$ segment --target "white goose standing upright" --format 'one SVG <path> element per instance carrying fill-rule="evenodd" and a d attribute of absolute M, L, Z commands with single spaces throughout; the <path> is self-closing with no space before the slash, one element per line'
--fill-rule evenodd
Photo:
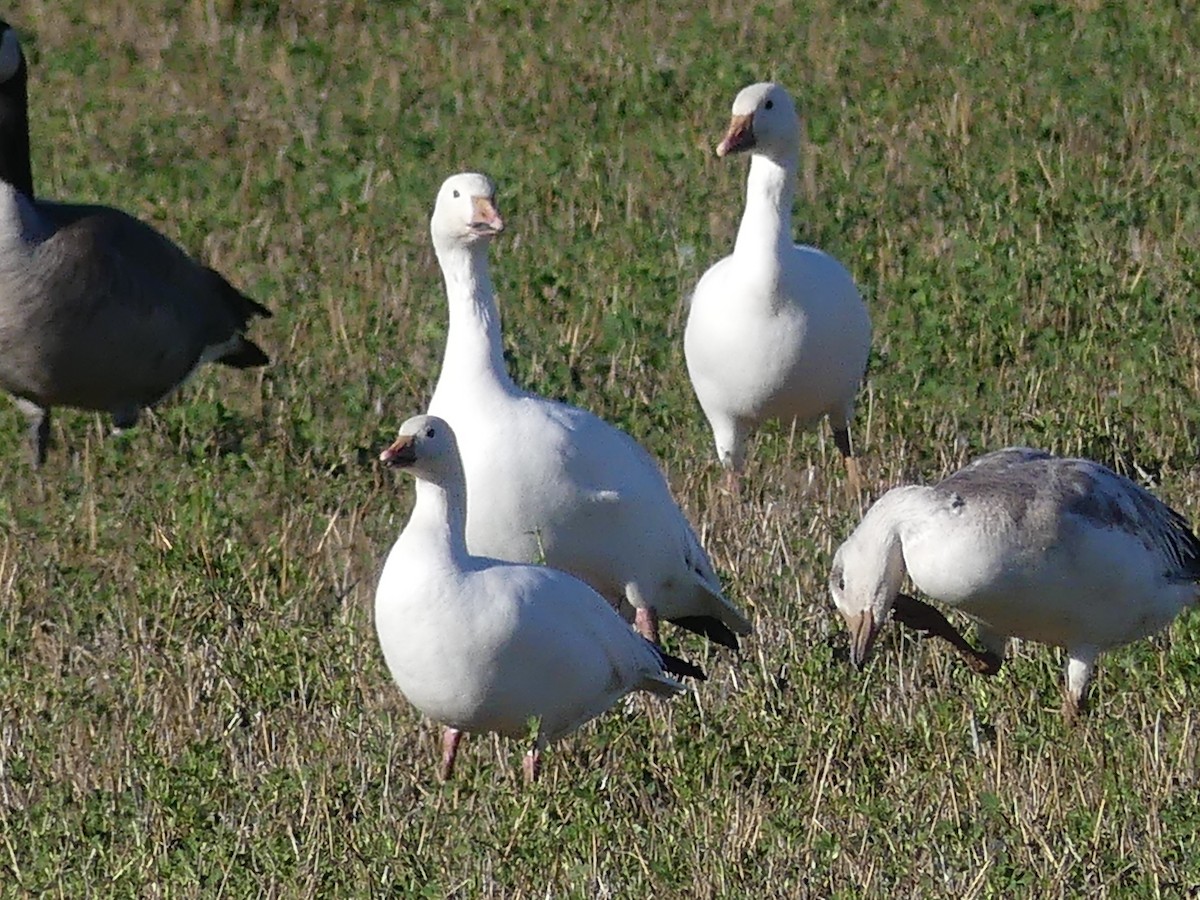
<path fill-rule="evenodd" d="M 435 416 L 416 416 L 400 426 L 398 439 L 379 456 L 388 467 L 407 468 L 417 477 L 416 500 L 410 519 L 387 557 L 376 592 L 375 620 L 378 637 L 389 669 L 400 690 L 418 710 L 445 725 L 440 778 L 450 777 L 462 732 L 493 732 L 520 739 L 528 735 L 531 721 L 536 720 L 537 734 L 523 766 L 528 781 L 536 779 L 542 750 L 638 689 L 669 698 L 685 689 L 665 672 L 704 679 L 699 668 L 669 655 L 629 629 L 603 598 L 579 579 L 548 567 L 516 564 L 470 554 L 466 544 L 467 496 L 460 457 L 451 426 Z M 521 455 L 521 443 L 512 442 L 505 453 Z"/>
<path fill-rule="evenodd" d="M 726 469 L 728 486 L 736 490 L 745 459 L 746 443 L 756 426 L 775 418 L 807 425 L 827 415 L 852 488 L 858 489 L 859 477 L 849 435 L 855 396 L 865 372 L 871 340 L 870 315 L 850 274 L 835 258 L 814 248 L 792 244 L 791 221 L 800 138 L 799 119 L 788 91 L 774 83 L 761 83 L 744 88 L 734 101 L 731 126 L 716 150 L 718 156 L 745 151 L 751 152 L 745 207 L 733 253 L 708 269 L 694 290 L 685 335 L 685 358 L 694 390 L 712 429 L 719 459 Z"/>
<path fill-rule="evenodd" d="M 582 578 L 615 605 L 630 604 L 642 634 L 657 642 L 659 617 L 734 648 L 751 624 L 723 595 L 708 558 L 653 459 L 630 436 L 588 412 L 520 390 L 508 374 L 503 358 L 500 324 L 488 268 L 488 243 L 504 226 L 495 205 L 495 187 L 486 176 L 466 172 L 449 178 L 439 191 L 431 223 L 433 241 L 445 281 L 450 324 L 441 372 L 428 411 L 450 422 L 459 437 L 468 493 L 467 539 L 471 552 L 517 562 L 541 561 Z"/>
<path fill-rule="evenodd" d="M 1066 648 L 1067 656 L 1065 712 L 1070 719 L 1081 711 L 1099 653 L 1145 637 L 1167 626 L 1182 609 L 1200 600 L 1200 542 L 1180 515 L 1131 480 L 1086 459 L 1069 459 L 1026 448 L 1010 448 L 985 455 L 934 486 L 903 486 L 892 489 L 875 503 L 852 534 L 836 551 L 830 576 L 830 591 L 851 632 L 851 661 L 862 666 L 897 597 L 906 571 L 920 591 L 966 614 L 977 623 L 980 638 L 1000 663 L 1010 636 Z"/>
<path fill-rule="evenodd" d="M 221 274 L 193 259 L 160 232 L 123 211 L 106 206 L 61 203 L 35 198 L 30 155 L 26 64 L 16 31 L 0 20 L 0 388 L 12 395 L 29 422 L 34 465 L 41 465 L 46 457 L 53 406 L 65 406 L 110 413 L 117 427 L 134 426 L 142 409 L 157 404 L 207 361 L 242 368 L 265 365 L 269 358 L 244 333 L 254 316 L 270 317 L 270 311 L 234 288 Z"/>

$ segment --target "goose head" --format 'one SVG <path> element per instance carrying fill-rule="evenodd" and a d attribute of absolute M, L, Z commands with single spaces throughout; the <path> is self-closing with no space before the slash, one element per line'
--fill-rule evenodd
<path fill-rule="evenodd" d="M 846 623 L 850 634 L 850 655 L 852 664 L 860 668 L 866 663 L 878 632 L 887 618 L 899 592 L 905 573 L 902 547 L 898 534 L 877 517 L 873 521 L 870 512 L 857 529 L 835 552 L 829 578 L 829 588 L 836 607 Z"/>
<path fill-rule="evenodd" d="M 461 465 L 455 436 L 449 424 L 438 416 L 420 415 L 408 419 L 400 426 L 396 440 L 379 455 L 380 462 L 390 468 L 406 469 L 422 480 L 444 485 L 458 473 L 457 477 L 461 478 Z"/>
<path fill-rule="evenodd" d="M 0 19 L 0 179 L 10 184 L 27 195 L 32 196 L 32 180 L 29 147 L 27 96 L 27 69 L 18 33 L 6 22 Z"/>
<path fill-rule="evenodd" d="M 800 123 L 792 98 L 782 86 L 774 83 L 757 83 L 741 90 L 733 103 L 731 123 L 724 137 L 715 149 L 719 157 L 745 151 L 752 151 L 777 159 L 794 156 L 799 148 Z"/>
<path fill-rule="evenodd" d="M 431 233 L 436 247 L 460 245 L 469 246 L 481 241 L 486 241 L 503 231 L 504 223 L 498 211 L 495 200 L 496 189 L 494 183 L 485 175 L 474 173 L 461 173 L 448 178 L 443 184 L 438 193 L 431 221 Z"/>

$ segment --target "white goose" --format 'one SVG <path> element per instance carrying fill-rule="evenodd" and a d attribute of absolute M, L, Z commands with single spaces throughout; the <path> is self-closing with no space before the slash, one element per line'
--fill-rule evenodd
<path fill-rule="evenodd" d="M 207 361 L 244 369 L 268 363 L 267 355 L 244 334 L 252 318 L 272 313 L 231 286 L 222 275 L 194 260 L 157 230 L 116 208 L 35 200 L 32 181 L 28 124 L 26 64 L 16 32 L 0 20 L 0 389 L 10 393 L 28 420 L 35 466 L 45 462 L 53 406 L 65 406 L 110 413 L 119 428 L 134 426 L 142 409 L 157 404 Z"/>
<path fill-rule="evenodd" d="M 867 309 L 850 274 L 836 259 L 814 248 L 792 244 L 791 217 L 800 140 L 799 120 L 789 93 L 777 84 L 761 83 L 744 88 L 733 102 L 731 126 L 716 150 L 718 157 L 747 150 L 751 153 L 745 209 L 732 254 L 712 266 L 702 277 L 693 294 L 684 340 L 687 366 L 696 395 L 712 429 L 719 459 L 726 470 L 727 486 L 736 491 L 750 435 L 764 420 L 777 419 L 808 425 L 827 415 L 852 488 L 857 490 L 859 478 L 849 433 L 856 393 L 864 375 L 870 346 L 871 326 Z"/>
<path fill-rule="evenodd" d="M 1195 605 L 1200 595 L 1200 543 L 1181 516 L 1141 487 L 1094 461 L 1061 458 L 1028 448 L 1010 448 L 985 455 L 934 486 L 895 487 L 877 502 L 835 554 L 829 582 L 833 598 L 850 629 L 852 661 L 861 666 L 898 595 L 905 573 L 928 596 L 960 610 L 977 623 L 980 638 L 1000 663 L 1010 636 L 1065 647 L 1067 651 L 1065 714 L 1070 718 L 1082 711 L 1096 660 L 1102 651 L 1143 638 L 1167 626 L 1185 606 Z"/>
<path fill-rule="evenodd" d="M 493 732 L 516 738 L 528 737 L 531 721 L 537 721 L 537 736 L 523 763 L 527 780 L 536 779 L 541 751 L 637 689 L 668 697 L 685 690 L 664 672 L 703 678 L 700 669 L 666 654 L 630 629 L 608 603 L 585 583 L 565 573 L 545 567 L 510 563 L 470 554 L 465 541 L 466 487 L 454 433 L 446 422 L 434 416 L 416 416 L 402 424 L 397 440 L 379 456 L 386 466 L 408 468 L 417 477 L 416 502 L 409 521 L 388 556 L 377 587 L 375 611 L 377 634 L 390 672 L 405 698 L 424 714 L 445 725 L 441 778 L 450 777 L 462 732 Z M 523 452 L 515 439 L 505 452 L 516 456 Z"/>
<path fill-rule="evenodd" d="M 510 378 L 503 359 L 500 325 L 487 260 L 489 239 L 504 228 L 494 202 L 495 185 L 483 175 L 466 173 L 450 177 L 439 191 L 431 223 L 433 241 L 446 284 L 450 327 L 441 371 L 428 411 L 449 421 L 459 436 L 469 498 L 466 536 L 472 552 L 518 562 L 541 561 L 581 578 L 617 606 L 627 600 L 643 635 L 657 642 L 659 616 L 732 648 L 752 628 L 746 618 L 724 598 L 710 562 L 651 456 L 628 435 L 588 412 L 520 390 Z"/>

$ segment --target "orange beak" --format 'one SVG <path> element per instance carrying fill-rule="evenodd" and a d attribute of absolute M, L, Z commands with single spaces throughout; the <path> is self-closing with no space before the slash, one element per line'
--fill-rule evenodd
<path fill-rule="evenodd" d="M 504 230 L 504 222 L 495 206 L 492 198 L 486 197 L 472 197 L 474 216 L 470 223 L 470 228 L 474 233 L 484 235 L 496 235 Z"/>
<path fill-rule="evenodd" d="M 868 658 L 878 631 L 878 627 L 870 610 L 865 610 L 859 614 L 845 617 L 851 637 L 850 652 L 850 658 L 853 665 L 860 670 L 864 666 Z"/>
<path fill-rule="evenodd" d="M 416 459 L 413 435 L 405 435 L 400 437 L 388 447 L 380 453 L 379 459 L 382 464 L 390 468 L 401 468 L 412 464 Z"/>
<path fill-rule="evenodd" d="M 755 147 L 755 138 L 753 130 L 753 114 L 733 116 L 729 127 L 723 139 L 716 147 L 716 153 L 718 157 L 723 157 L 729 154 L 747 150 Z"/>

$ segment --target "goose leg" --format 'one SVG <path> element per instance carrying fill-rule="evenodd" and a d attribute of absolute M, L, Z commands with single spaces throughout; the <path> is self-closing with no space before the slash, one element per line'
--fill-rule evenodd
<path fill-rule="evenodd" d="M 833 427 L 833 435 L 835 444 L 842 457 L 847 477 L 847 493 L 853 496 L 858 496 L 862 489 L 862 482 L 857 459 L 853 456 L 849 431 L 846 427 L 841 428 Z"/>
<path fill-rule="evenodd" d="M 114 408 L 111 413 L 114 428 L 117 433 L 134 427 L 138 422 L 140 415 L 140 408 L 135 405 L 131 404 Z"/>
<path fill-rule="evenodd" d="M 51 412 L 48 407 L 44 408 L 30 401 L 18 398 L 15 402 L 18 408 L 26 418 L 29 426 L 29 437 L 32 463 L 35 468 L 39 468 L 45 463 L 49 441 L 51 422 Z"/>
<path fill-rule="evenodd" d="M 1064 717 L 1069 724 L 1073 723 L 1086 711 L 1088 686 L 1094 671 L 1095 665 L 1099 652 L 1096 647 L 1086 645 L 1068 648 L 1068 663 L 1066 669 L 1066 693 L 1063 709 Z"/>
<path fill-rule="evenodd" d="M 439 771 L 439 780 L 444 781 L 448 780 L 452 775 L 458 747 L 463 735 L 463 731 L 449 727 L 443 729 L 442 742 L 442 759 Z"/>
<path fill-rule="evenodd" d="M 724 469 L 722 480 L 722 489 L 736 500 L 740 498 L 741 492 L 741 482 L 740 475 L 734 468 L 730 467 Z"/>
<path fill-rule="evenodd" d="M 657 611 L 651 606 L 637 606 L 635 614 L 635 626 L 638 632 L 645 638 L 656 645 L 659 645 L 659 625 Z"/>
<path fill-rule="evenodd" d="M 538 748 L 534 747 L 529 750 L 525 756 L 523 762 L 523 772 L 526 784 L 532 784 L 537 781 L 540 773 L 540 752 Z"/>

